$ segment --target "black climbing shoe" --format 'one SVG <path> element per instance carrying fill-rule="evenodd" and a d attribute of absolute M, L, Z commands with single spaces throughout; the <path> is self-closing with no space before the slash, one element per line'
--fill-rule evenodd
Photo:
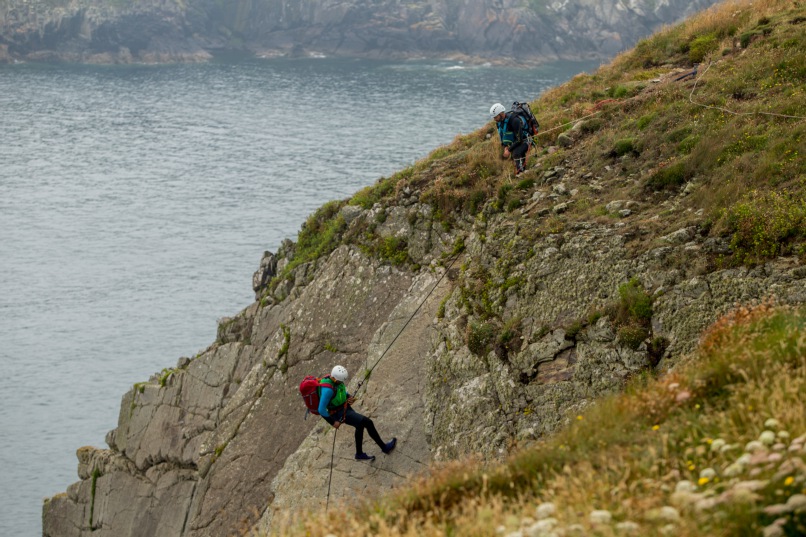
<path fill-rule="evenodd" d="M 397 439 L 393 438 L 390 442 L 386 443 L 385 447 L 382 451 L 384 452 L 382 453 L 389 454 L 396 447 Z"/>
<path fill-rule="evenodd" d="M 360 453 L 355 455 L 355 459 L 358 460 L 374 461 L 376 456 L 372 456 L 365 453 Z"/>

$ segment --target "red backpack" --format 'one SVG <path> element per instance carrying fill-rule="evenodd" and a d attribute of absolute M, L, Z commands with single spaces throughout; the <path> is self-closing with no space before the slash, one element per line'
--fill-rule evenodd
<path fill-rule="evenodd" d="M 316 415 L 319 415 L 318 409 L 319 405 L 319 398 L 318 387 L 327 387 L 332 388 L 331 384 L 322 383 L 321 380 L 328 377 L 322 377 L 318 378 L 310 375 L 304 377 L 299 386 L 299 389 L 309 413 Z"/>

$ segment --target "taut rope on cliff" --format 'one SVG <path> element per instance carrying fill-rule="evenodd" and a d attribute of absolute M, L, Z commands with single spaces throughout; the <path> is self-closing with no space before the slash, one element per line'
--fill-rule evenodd
<path fill-rule="evenodd" d="M 409 317 L 402 327 L 398 332 L 395 337 L 384 350 L 374 365 L 365 372 L 364 377 L 358 384 L 358 385 L 355 391 L 356 396 L 365 383 L 370 377 L 372 372 L 378 365 L 417 314 L 443 280 L 461 254 L 461 252 L 456 254 L 441 276 L 415 310 Z"/>

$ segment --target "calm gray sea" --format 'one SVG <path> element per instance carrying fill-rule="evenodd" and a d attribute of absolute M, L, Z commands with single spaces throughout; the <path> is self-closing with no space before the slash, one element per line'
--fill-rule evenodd
<path fill-rule="evenodd" d="M 84 445 L 104 446 L 105 433 L 116 426 L 121 396 L 135 383 L 206 347 L 215 338 L 217 318 L 236 313 L 252 301 L 251 277 L 265 249 L 275 251 L 284 237 L 294 238 L 306 216 L 327 200 L 343 198 L 427 155 L 430 150 L 485 124 L 491 103 L 531 99 L 577 73 L 596 69 L 593 63 L 557 63 L 530 70 L 466 66 L 449 62 L 390 63 L 346 60 L 230 60 L 201 65 L 147 66 L 0 66 L 0 484 L 5 494 L 0 503 L 0 536 L 41 536 L 41 499 L 60 492 L 77 479 L 75 450 Z"/>

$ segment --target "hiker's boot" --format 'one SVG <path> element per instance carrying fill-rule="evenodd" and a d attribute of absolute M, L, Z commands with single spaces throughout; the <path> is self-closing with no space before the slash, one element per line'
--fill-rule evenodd
<path fill-rule="evenodd" d="M 355 455 L 355 459 L 357 460 L 368 461 L 373 461 L 375 460 L 375 456 L 369 455 L 365 453 L 359 453 Z"/>
<path fill-rule="evenodd" d="M 386 443 L 384 448 L 382 450 L 384 454 L 389 454 L 396 447 L 397 439 L 393 438 L 390 442 Z"/>

